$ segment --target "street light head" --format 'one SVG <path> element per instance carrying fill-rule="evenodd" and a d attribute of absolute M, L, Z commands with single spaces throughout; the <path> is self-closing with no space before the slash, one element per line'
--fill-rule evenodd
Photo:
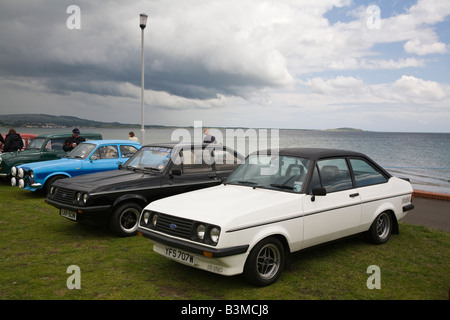
<path fill-rule="evenodd" d="M 140 28 L 143 29 L 146 27 L 147 20 L 148 16 L 146 14 L 142 13 L 141 15 L 140 13 Z"/>

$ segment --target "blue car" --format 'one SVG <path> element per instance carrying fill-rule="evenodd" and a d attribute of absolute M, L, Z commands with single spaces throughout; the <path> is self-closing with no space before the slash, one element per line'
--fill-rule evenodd
<path fill-rule="evenodd" d="M 136 142 L 128 140 L 94 140 L 81 143 L 65 157 L 60 159 L 49 161 L 28 163 L 13 167 L 11 171 L 12 175 L 11 181 L 11 185 L 26 189 L 32 191 L 43 190 L 47 192 L 53 182 L 59 179 L 63 178 L 116 169 L 141 148 L 140 144 Z"/>

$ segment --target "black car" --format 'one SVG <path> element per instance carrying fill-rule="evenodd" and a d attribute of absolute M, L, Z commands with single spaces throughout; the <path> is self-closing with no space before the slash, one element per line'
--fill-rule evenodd
<path fill-rule="evenodd" d="M 169 196 L 221 184 L 243 159 L 241 155 L 232 149 L 220 144 L 189 144 L 170 143 L 166 144 L 153 144 L 144 146 L 117 170 L 91 174 L 58 180 L 51 187 L 46 199 L 47 203 L 59 209 L 61 216 L 76 221 L 99 221 L 108 223 L 113 233 L 119 236 L 127 236 L 136 234 L 140 214 L 142 209 L 152 201 Z"/>

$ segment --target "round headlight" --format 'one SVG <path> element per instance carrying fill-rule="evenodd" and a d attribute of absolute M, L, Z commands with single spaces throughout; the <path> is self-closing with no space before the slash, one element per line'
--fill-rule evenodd
<path fill-rule="evenodd" d="M 52 194 L 54 194 L 55 187 L 51 186 L 50 189 L 49 193 Z"/>
<path fill-rule="evenodd" d="M 197 231 L 197 237 L 201 240 L 205 239 L 204 238 L 206 229 L 205 225 L 201 224 L 199 224 L 196 229 Z"/>
<path fill-rule="evenodd" d="M 11 186 L 16 186 L 17 185 L 17 181 L 15 177 L 12 177 L 11 180 Z"/>
<path fill-rule="evenodd" d="M 23 168 L 19 168 L 18 171 L 18 176 L 19 178 L 23 178 L 24 176 L 24 172 Z"/>
<path fill-rule="evenodd" d="M 14 165 L 11 169 L 11 174 L 12 176 L 16 176 L 17 172 L 17 169 Z"/>
<path fill-rule="evenodd" d="M 220 232 L 219 228 L 215 227 L 213 227 L 210 232 L 210 237 L 213 242 L 216 243 L 218 242 L 220 234 Z"/>
<path fill-rule="evenodd" d="M 76 199 L 78 202 L 81 201 L 81 194 L 82 196 L 81 192 L 77 192 L 76 195 Z"/>
<path fill-rule="evenodd" d="M 147 210 L 143 215 L 143 220 L 145 224 L 148 224 L 150 216 L 150 214 Z"/>
<path fill-rule="evenodd" d="M 82 200 L 83 198 L 83 203 L 84 201 L 85 205 L 88 199 L 88 194 L 84 194 Z"/>
<path fill-rule="evenodd" d="M 31 179 L 34 179 L 34 172 L 31 170 L 30 169 L 29 175 Z"/>
<path fill-rule="evenodd" d="M 153 214 L 152 219 L 152 223 L 153 227 L 156 227 L 158 220 L 158 216 L 157 214 Z"/>
<path fill-rule="evenodd" d="M 18 182 L 19 189 L 20 188 L 24 188 L 25 186 L 25 181 L 22 179 L 21 178 Z"/>

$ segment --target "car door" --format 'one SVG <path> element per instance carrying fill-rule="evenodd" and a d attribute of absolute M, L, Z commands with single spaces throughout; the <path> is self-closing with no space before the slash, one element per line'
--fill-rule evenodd
<path fill-rule="evenodd" d="M 202 150 L 190 149 L 185 149 L 181 151 L 182 153 L 182 162 L 178 164 L 173 163 L 171 169 L 170 173 L 165 175 L 162 180 L 162 193 L 167 196 L 195 190 L 220 184 L 221 183 L 218 179 L 213 169 L 213 161 L 203 154 Z"/>
<path fill-rule="evenodd" d="M 304 217 L 304 234 L 302 247 L 307 247 L 340 238 L 355 233 L 360 223 L 361 213 L 361 200 L 357 190 L 353 186 L 350 172 L 347 162 L 345 158 L 330 158 L 317 161 L 313 173 L 309 188 L 309 194 L 305 196 L 303 201 Z M 312 195 L 312 190 L 318 187 L 326 188 L 326 195 L 320 196 L 316 196 Z"/>
<path fill-rule="evenodd" d="M 83 161 L 83 173 L 98 172 L 110 170 L 117 168 L 122 161 L 119 157 L 119 153 L 118 150 L 117 145 L 104 145 L 96 147 L 98 148 L 93 152 L 89 158 Z"/>
<path fill-rule="evenodd" d="M 380 170 L 370 163 L 367 159 L 361 158 L 350 158 L 349 160 L 354 177 L 355 185 L 357 188 L 360 195 L 362 204 L 361 223 L 361 231 L 366 230 L 370 225 L 375 217 L 374 218 L 374 213 L 378 212 L 379 207 L 383 205 L 386 196 L 390 196 L 385 193 L 390 191 L 386 188 L 386 184 L 388 181 L 388 177 Z"/>

